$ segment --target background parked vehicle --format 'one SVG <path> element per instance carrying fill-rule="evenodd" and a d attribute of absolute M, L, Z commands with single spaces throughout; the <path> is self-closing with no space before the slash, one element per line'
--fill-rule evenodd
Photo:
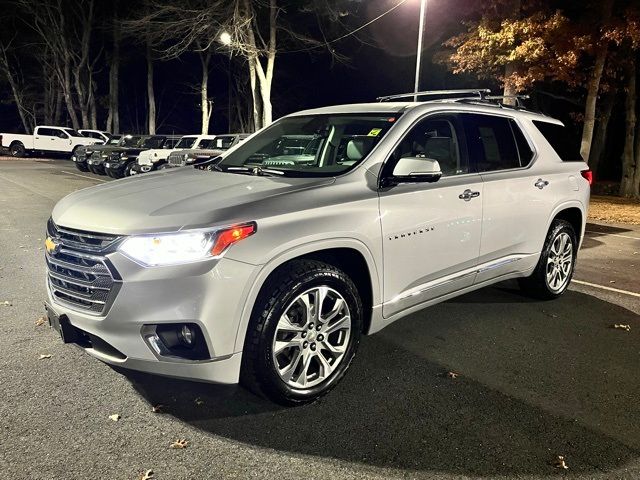
<path fill-rule="evenodd" d="M 108 159 L 110 154 L 121 149 L 140 147 L 149 136 L 143 135 L 133 135 L 129 134 L 123 136 L 120 140 L 117 145 L 113 145 L 103 146 L 106 148 L 96 149 L 92 149 L 92 154 L 87 157 L 86 164 L 89 171 L 96 174 L 105 175 L 104 162 Z"/>
<path fill-rule="evenodd" d="M 84 136 L 89 138 L 93 138 L 104 141 L 106 144 L 113 135 L 108 132 L 98 130 L 84 129 L 79 129 L 78 132 Z"/>
<path fill-rule="evenodd" d="M 161 149 L 164 145 L 168 145 L 169 149 L 179 141 L 180 137 L 174 136 L 155 135 L 144 138 L 140 145 L 132 147 L 119 147 L 110 153 L 103 163 L 105 173 L 112 178 L 120 178 L 131 175 L 133 167 L 136 163 L 137 159 L 141 152 L 152 149 Z"/>
<path fill-rule="evenodd" d="M 105 149 L 107 149 L 120 144 L 123 137 L 122 135 L 112 135 L 104 145 L 82 146 L 77 148 L 72 156 L 72 160 L 75 164 L 77 169 L 83 172 L 90 171 L 87 162 L 88 158 L 95 152 L 99 152 Z"/>
<path fill-rule="evenodd" d="M 166 165 L 168 167 L 178 167 L 188 165 L 194 165 L 200 162 L 208 161 L 209 159 L 217 157 L 225 151 L 245 140 L 250 135 L 243 133 L 230 134 L 218 135 L 212 140 L 204 140 L 200 142 L 196 148 L 176 151 L 169 155 Z"/>
<path fill-rule="evenodd" d="M 215 139 L 215 135 L 190 135 L 181 137 L 179 141 L 172 146 L 170 142 L 166 142 L 161 149 L 151 149 L 140 153 L 136 162 L 132 168 L 131 174 L 146 173 L 163 167 L 167 162 L 167 159 L 170 154 L 178 150 L 197 148 L 207 148 L 205 147 L 198 147 L 203 143 L 211 142 Z"/>
<path fill-rule="evenodd" d="M 0 141 L 3 149 L 8 149 L 10 153 L 13 157 L 23 157 L 29 154 L 43 153 L 72 154 L 79 146 L 99 144 L 103 143 L 103 141 L 91 138 L 87 138 L 71 128 L 54 126 L 37 126 L 32 135 L 22 134 L 12 134 L 6 133 L 0 134 Z"/>

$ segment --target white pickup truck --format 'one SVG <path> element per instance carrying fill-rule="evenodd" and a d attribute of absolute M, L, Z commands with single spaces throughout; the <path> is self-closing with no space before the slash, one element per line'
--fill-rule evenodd
<path fill-rule="evenodd" d="M 65 127 L 45 126 L 37 126 L 32 135 L 22 134 L 0 134 L 0 142 L 3 149 L 8 149 L 12 157 L 22 157 L 30 153 L 68 153 L 71 157 L 77 147 L 104 143 L 103 141 L 93 138 L 89 138 L 70 128 Z"/>

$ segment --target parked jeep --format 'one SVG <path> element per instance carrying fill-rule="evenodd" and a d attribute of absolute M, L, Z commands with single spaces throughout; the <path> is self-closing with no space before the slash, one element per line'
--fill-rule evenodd
<path fill-rule="evenodd" d="M 119 135 L 112 135 L 105 145 L 80 146 L 76 149 L 71 158 L 74 162 L 78 170 L 85 172 L 90 171 L 87 162 L 88 158 L 95 152 L 100 152 L 104 150 L 120 144 L 122 140 L 123 136 Z"/>
<path fill-rule="evenodd" d="M 192 135 L 181 137 L 179 141 L 173 145 L 165 143 L 161 149 L 152 149 L 141 152 L 131 170 L 131 174 L 146 173 L 157 169 L 161 169 L 165 167 L 167 163 L 167 159 L 172 153 L 186 149 L 203 148 L 201 145 L 207 145 L 216 138 L 212 135 Z"/>
<path fill-rule="evenodd" d="M 137 159 L 141 152 L 152 149 L 162 149 L 166 145 L 169 150 L 179 141 L 180 137 L 175 136 L 155 135 L 145 139 L 139 147 L 132 147 L 120 149 L 111 153 L 104 163 L 104 168 L 107 175 L 113 178 L 120 178 L 132 175 L 132 170 L 137 161 Z"/>
<path fill-rule="evenodd" d="M 87 167 L 91 172 L 96 174 L 105 175 L 106 173 L 104 166 L 104 162 L 109 158 L 112 153 L 125 151 L 130 148 L 141 148 L 144 143 L 150 136 L 128 134 L 123 136 L 120 140 L 117 145 L 106 146 L 106 148 L 96 149 L 92 149 L 92 154 L 88 156 L 86 161 Z"/>
<path fill-rule="evenodd" d="M 400 101 L 326 107 L 295 113 L 280 119 L 220 156 L 209 171 L 182 167 L 74 192 L 56 204 L 47 228 L 48 318 L 65 342 L 76 343 L 97 359 L 121 367 L 176 377 L 230 384 L 239 382 L 251 390 L 287 406 L 312 402 L 341 382 L 356 354 L 361 335 L 374 333 L 401 318 L 429 306 L 503 280 L 518 279 L 524 294 L 541 299 L 556 299 L 569 287 L 585 228 L 592 174 L 561 122 L 544 115 L 495 103 L 483 91 L 465 92 L 459 98 L 424 102 Z M 312 136 L 317 142 L 313 161 L 284 163 L 278 144 L 290 136 Z"/>
<path fill-rule="evenodd" d="M 207 161 L 220 155 L 227 150 L 237 145 L 245 140 L 250 134 L 236 133 L 238 134 L 230 134 L 218 135 L 212 140 L 204 140 L 195 148 L 191 149 L 177 150 L 168 156 L 166 167 L 178 167 L 188 165 L 196 165 L 202 162 Z"/>

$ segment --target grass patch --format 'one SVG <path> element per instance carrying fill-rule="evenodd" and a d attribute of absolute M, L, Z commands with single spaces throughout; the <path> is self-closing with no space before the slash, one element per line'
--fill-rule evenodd
<path fill-rule="evenodd" d="M 612 196 L 598 196 L 592 195 L 590 200 L 589 213 L 588 215 L 589 219 L 613 223 L 620 223 L 640 225 L 640 201 L 632 199 Z"/>

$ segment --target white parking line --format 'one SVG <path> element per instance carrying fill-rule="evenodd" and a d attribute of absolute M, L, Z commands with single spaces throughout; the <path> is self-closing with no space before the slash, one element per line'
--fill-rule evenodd
<path fill-rule="evenodd" d="M 71 172 L 65 171 L 63 169 L 63 173 L 89 179 L 104 183 L 105 183 L 109 182 L 106 180 L 102 180 L 98 178 L 88 176 Z"/>
<path fill-rule="evenodd" d="M 640 298 L 640 293 L 633 292 L 601 285 L 583 281 L 580 281 L 573 278 L 572 283 L 576 283 L 582 285 L 600 289 L 614 292 L 632 296 Z"/>
<path fill-rule="evenodd" d="M 586 230 L 585 233 L 595 234 L 598 235 L 613 236 L 630 239 L 639 240 L 640 240 L 640 237 L 629 236 L 627 235 L 609 233 L 593 231 Z"/>

